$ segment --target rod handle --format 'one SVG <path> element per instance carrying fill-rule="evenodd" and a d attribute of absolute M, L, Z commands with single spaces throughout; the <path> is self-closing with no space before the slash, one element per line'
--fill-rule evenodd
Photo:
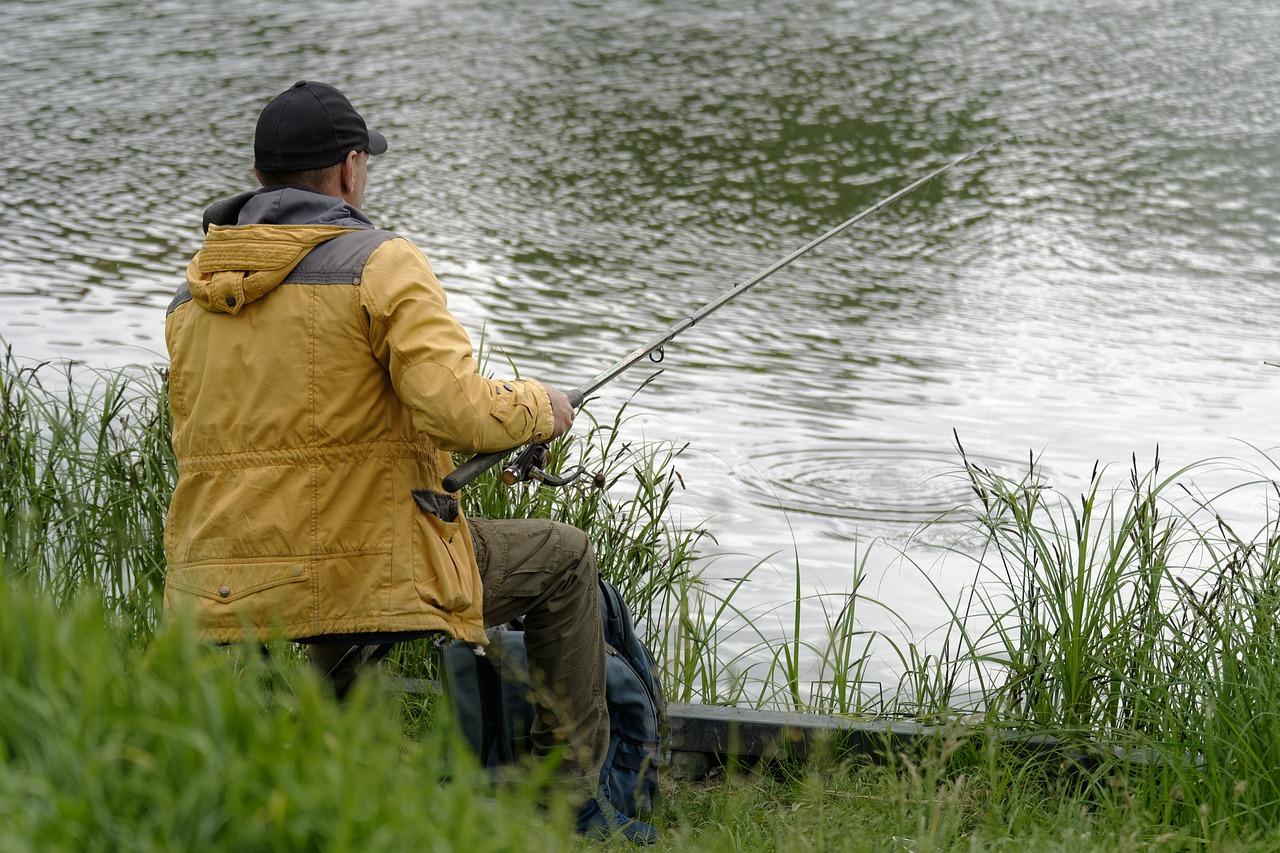
<path fill-rule="evenodd" d="M 514 448 L 501 451 L 477 454 L 461 464 L 443 479 L 443 490 L 450 493 L 458 491 L 482 474 L 502 461 Z"/>

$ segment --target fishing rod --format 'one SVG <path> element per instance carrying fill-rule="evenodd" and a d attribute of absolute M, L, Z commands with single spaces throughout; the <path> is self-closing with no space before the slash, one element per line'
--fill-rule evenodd
<path fill-rule="evenodd" d="M 656 363 L 661 362 L 666 344 L 720 308 L 822 244 L 949 170 L 999 143 L 999 141 L 986 144 L 943 165 L 825 232 L 784 257 L 736 284 L 691 314 L 684 317 L 582 385 L 565 392 L 572 408 L 578 409 L 588 396 L 647 358 Z M 508 484 L 532 480 L 551 486 L 562 486 L 571 483 L 585 472 L 581 468 L 565 476 L 555 476 L 544 470 L 550 456 L 547 443 L 528 445 L 503 471 L 502 479 Z M 456 492 L 518 448 L 474 455 L 443 479 L 443 486 L 446 492 Z"/>

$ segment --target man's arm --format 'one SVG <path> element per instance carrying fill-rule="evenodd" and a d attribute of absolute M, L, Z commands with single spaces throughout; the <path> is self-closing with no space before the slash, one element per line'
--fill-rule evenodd
<path fill-rule="evenodd" d="M 497 451 L 535 441 L 546 441 L 567 429 L 563 414 L 554 407 L 548 388 L 532 380 L 490 380 L 480 375 L 467 334 L 447 308 L 445 294 L 425 257 L 409 241 L 398 238 L 383 243 L 366 262 L 361 287 L 361 304 L 369 319 L 369 341 L 375 356 L 387 368 L 396 392 L 411 413 L 416 428 L 427 435 L 442 449 L 466 453 Z"/>

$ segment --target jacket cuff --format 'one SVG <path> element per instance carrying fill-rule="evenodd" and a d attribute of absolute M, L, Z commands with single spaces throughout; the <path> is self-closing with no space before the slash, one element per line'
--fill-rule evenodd
<path fill-rule="evenodd" d="M 543 442 L 550 438 L 554 430 L 554 417 L 549 395 L 544 386 L 536 380 L 527 380 L 527 385 L 534 397 L 535 403 L 535 413 L 534 434 L 531 442 Z"/>

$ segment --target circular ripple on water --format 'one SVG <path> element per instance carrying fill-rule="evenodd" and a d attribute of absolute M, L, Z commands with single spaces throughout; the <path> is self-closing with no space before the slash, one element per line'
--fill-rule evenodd
<path fill-rule="evenodd" d="M 755 502 L 793 512 L 882 523 L 921 523 L 968 502 L 973 496 L 954 449 L 929 450 L 905 445 L 852 443 L 796 449 L 778 449 L 758 454 L 738 467 L 736 473 Z M 1015 478 L 1027 463 L 970 454 L 971 462 Z"/>

